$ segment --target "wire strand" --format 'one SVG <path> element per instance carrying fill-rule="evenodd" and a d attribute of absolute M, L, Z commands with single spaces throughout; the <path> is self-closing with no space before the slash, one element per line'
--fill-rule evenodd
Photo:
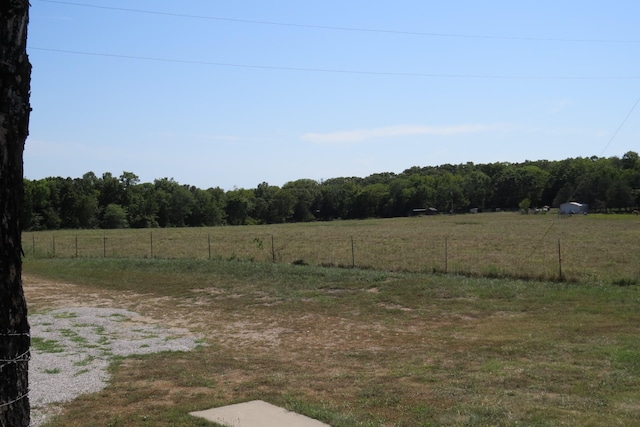
<path fill-rule="evenodd" d="M 624 125 L 635 109 L 640 102 L 640 96 L 638 98 L 629 111 L 616 130 L 602 151 L 600 157 L 603 155 Z M 530 258 L 533 254 L 536 251 L 553 227 L 556 221 L 553 221 L 545 232 L 541 237 L 536 245 L 534 245 L 531 251 L 528 256 Z M 569 197 L 567 203 L 571 201 L 584 181 L 584 176 L 575 187 Z"/>
<path fill-rule="evenodd" d="M 28 350 L 23 353 L 19 355 L 12 359 L 0 359 L 0 363 L 3 363 L 3 365 L 0 365 L 0 368 L 9 364 L 15 363 L 28 362 L 30 359 L 30 355 L 29 357 L 30 351 Z"/>
<path fill-rule="evenodd" d="M 626 116 L 620 124 L 602 151 L 600 155 L 600 157 L 602 157 L 609 146 L 616 137 L 619 132 L 627 121 L 628 119 L 634 111 L 637 106 L 640 102 L 640 97 L 638 97 L 638 98 L 629 111 Z"/>
<path fill-rule="evenodd" d="M 222 21 L 264 25 L 292 27 L 323 30 L 357 32 L 377 33 L 403 35 L 429 37 L 465 38 L 474 39 L 515 40 L 527 41 L 550 42 L 591 43 L 640 43 L 640 40 L 626 39 L 592 39 L 570 38 L 537 37 L 515 36 L 486 35 L 453 33 L 423 32 L 382 29 L 337 26 L 323 25 L 317 25 L 256 20 L 198 15 L 155 11 L 149 10 L 98 5 L 56 0 L 37 0 L 41 2 L 117 11 L 194 19 Z"/>
<path fill-rule="evenodd" d="M 3 403 L 0 404 L 0 408 L 4 408 L 5 407 L 10 406 L 18 402 L 23 399 L 28 398 L 30 391 L 31 390 L 27 390 L 27 392 L 16 398 L 10 401 Z"/>
<path fill-rule="evenodd" d="M 214 66 L 242 68 L 288 71 L 347 74 L 382 76 L 436 78 L 477 79 L 512 80 L 582 80 L 586 81 L 601 80 L 639 80 L 640 76 L 557 76 L 515 75 L 491 75 L 469 74 L 423 73 L 377 71 L 313 68 L 276 66 L 230 63 L 210 61 L 173 59 L 132 55 L 115 54 L 39 47 L 31 45 L 27 50 L 32 50 L 89 56 L 162 62 Z"/>

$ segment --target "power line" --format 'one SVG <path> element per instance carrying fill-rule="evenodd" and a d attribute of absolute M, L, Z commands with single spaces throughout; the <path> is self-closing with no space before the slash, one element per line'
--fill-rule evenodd
<path fill-rule="evenodd" d="M 639 97 L 629 111 L 612 136 L 601 153 L 600 156 L 604 155 L 605 151 L 607 150 L 609 146 L 616 137 L 619 132 L 640 102 L 640 97 Z"/>
<path fill-rule="evenodd" d="M 602 151 L 599 157 L 603 157 L 602 156 L 612 142 L 616 137 L 619 132 L 625 124 L 637 106 L 640 102 L 640 96 L 638 98 L 630 109 L 627 114 L 611 137 Z M 535 252 L 539 247 L 547 235 L 551 230 L 556 222 L 551 222 L 551 223 L 545 232 L 541 237 L 536 245 L 534 245 L 531 251 L 528 256 L 529 259 Z M 575 186 L 573 190 L 567 200 L 568 203 L 572 200 L 585 179 L 585 176 L 582 176 Z"/>
<path fill-rule="evenodd" d="M 275 66 L 231 63 L 197 60 L 188 60 L 131 55 L 92 52 L 29 46 L 27 50 L 34 50 L 68 54 L 112 58 L 187 64 L 242 68 L 305 72 L 370 75 L 379 76 L 414 77 L 443 78 L 476 79 L 546 80 L 638 80 L 640 76 L 547 76 L 525 75 L 492 75 L 470 74 L 424 73 L 375 71 L 297 67 Z"/>
<path fill-rule="evenodd" d="M 338 31 L 376 33 L 402 35 L 430 37 L 464 38 L 473 39 L 515 40 L 526 41 L 551 42 L 592 43 L 617 43 L 632 44 L 640 43 L 640 40 L 626 39 L 593 39 L 537 37 L 488 35 L 453 33 L 423 32 L 382 29 L 319 25 L 290 23 L 271 21 L 255 20 L 176 13 L 98 5 L 56 0 L 36 0 L 41 2 L 117 11 L 194 19 L 223 21 L 250 24 L 290 27 Z"/>

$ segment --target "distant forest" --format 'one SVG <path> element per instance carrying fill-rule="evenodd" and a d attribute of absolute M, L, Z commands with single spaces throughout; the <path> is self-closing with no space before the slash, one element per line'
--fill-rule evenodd
<path fill-rule="evenodd" d="M 118 178 L 107 172 L 100 177 L 91 171 L 78 178 L 51 177 L 38 180 L 25 180 L 25 201 L 22 221 L 24 230 L 42 230 L 88 228 L 136 228 L 264 224 L 326 220 L 408 216 L 416 209 L 432 208 L 430 212 L 467 212 L 474 207 L 481 211 L 508 210 L 527 210 L 544 206 L 557 207 L 566 201 L 577 201 L 589 204 L 591 212 L 629 211 L 640 206 L 640 160 L 637 152 L 629 151 L 621 157 L 572 158 L 560 161 L 527 161 L 522 163 L 448 164 L 431 167 L 412 167 L 401 173 L 377 173 L 364 178 L 350 177 L 333 178 L 319 182 L 307 178 L 288 182 L 281 187 L 263 182 L 253 189 L 236 189 L 225 191 L 220 188 L 202 189 L 166 178 L 157 179 L 152 183 L 142 183 L 133 172 L 123 172 Z"/>

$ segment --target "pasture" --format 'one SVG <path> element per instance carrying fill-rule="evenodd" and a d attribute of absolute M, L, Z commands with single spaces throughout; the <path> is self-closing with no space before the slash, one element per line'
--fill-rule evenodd
<path fill-rule="evenodd" d="M 194 351 L 130 357 L 113 361 L 111 383 L 104 391 L 71 401 L 48 427 L 97 425 L 112 426 L 210 426 L 186 413 L 257 398 L 317 418 L 333 426 L 482 426 L 633 425 L 640 417 L 640 295 L 637 257 L 634 267 L 625 264 L 637 249 L 637 219 L 588 216 L 559 221 L 556 217 L 501 215 L 486 215 L 226 228 L 199 230 L 153 230 L 156 241 L 153 257 L 143 253 L 74 254 L 29 254 L 29 237 L 25 237 L 25 291 L 31 313 L 66 306 L 105 306 L 129 309 L 164 325 L 189 329 L 207 344 Z M 485 248 L 477 242 L 490 242 L 506 258 L 518 254 L 558 253 L 558 238 L 565 262 L 583 260 L 585 252 L 599 256 L 576 268 L 568 264 L 566 274 L 587 269 L 590 273 L 565 282 L 533 280 L 538 274 L 522 274 L 528 281 L 479 273 L 475 276 L 435 273 L 422 254 L 420 265 L 400 264 L 389 269 L 389 260 L 407 260 L 431 241 L 445 236 L 448 245 L 470 235 L 479 237 L 467 256 L 480 259 Z M 591 239 L 573 253 L 567 251 L 569 237 L 583 242 L 588 236 L 609 237 L 596 246 L 606 252 L 630 254 L 614 262 L 627 267 L 616 275 Z M 192 256 L 189 247 L 198 246 L 203 234 L 230 252 L 208 255 Z M 327 243 L 347 240 L 345 260 L 326 262 Z M 274 264 L 269 248 L 271 236 L 289 242 Z M 149 230 L 107 232 L 107 243 L 138 233 L 149 236 Z M 363 240 L 374 250 L 384 242 L 402 253 L 381 252 L 367 257 Z M 322 264 L 350 266 L 352 235 L 357 268 L 326 268 Z M 87 232 L 67 231 L 56 234 L 56 244 Z M 528 262 L 526 255 L 519 256 L 521 266 Z M 503 260 L 494 254 L 497 270 Z M 35 236 L 47 241 L 52 233 Z M 608 242 L 617 236 L 618 246 Z M 446 261 L 455 264 L 462 256 Z"/>
<path fill-rule="evenodd" d="M 559 219 L 556 214 L 538 215 L 523 215 L 516 213 L 491 213 L 485 214 L 343 221 L 233 227 L 103 230 L 65 230 L 50 232 L 27 232 L 22 236 L 26 257 L 79 257 L 189 259 L 234 259 L 267 262 L 366 268 L 385 271 L 436 272 L 491 277 L 510 277 L 530 279 L 602 282 L 634 281 L 640 279 L 640 218 L 634 215 L 590 215 Z"/>

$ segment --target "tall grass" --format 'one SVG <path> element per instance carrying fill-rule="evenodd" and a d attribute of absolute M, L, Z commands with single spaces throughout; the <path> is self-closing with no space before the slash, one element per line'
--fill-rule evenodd
<path fill-rule="evenodd" d="M 236 259 L 268 262 L 368 268 L 387 271 L 440 272 L 495 277 L 506 277 L 599 282 L 635 282 L 640 280 L 640 254 L 637 243 L 640 236 L 640 219 L 632 216 L 577 216 L 563 220 L 554 215 L 523 215 L 511 213 L 406 218 L 375 220 L 322 222 L 298 224 L 232 227 L 126 230 L 71 230 L 23 233 L 23 244 L 28 257 L 68 257 L 226 259 Z"/>

